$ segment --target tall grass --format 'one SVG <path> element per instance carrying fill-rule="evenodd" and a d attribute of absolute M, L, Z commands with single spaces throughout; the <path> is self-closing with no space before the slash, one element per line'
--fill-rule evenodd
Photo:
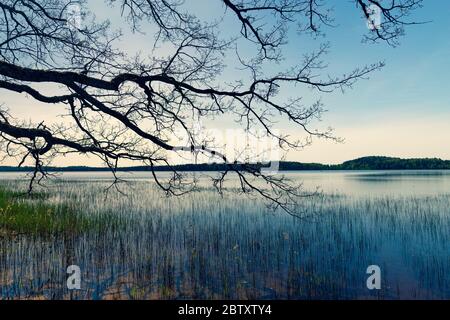
<path fill-rule="evenodd" d="M 125 188 L 126 196 L 116 193 L 103 193 L 108 182 L 90 181 L 60 181 L 52 187 L 52 196 L 43 202 L 60 205 L 64 203 L 76 204 L 76 216 L 83 232 L 56 233 L 50 238 L 38 233 L 19 235 L 13 239 L 6 237 L 0 239 L 0 296 L 6 299 L 28 298 L 89 299 L 344 299 L 361 298 L 373 299 L 418 298 L 450 298 L 449 255 L 450 231 L 450 195 L 425 196 L 396 196 L 356 197 L 335 194 L 305 200 L 303 209 L 317 212 L 313 219 L 299 220 L 283 213 L 267 211 L 263 204 L 234 193 L 225 193 L 222 198 L 211 190 L 204 190 L 179 198 L 167 198 L 149 181 L 138 181 Z M 70 264 L 80 265 L 82 272 L 82 289 L 78 291 L 67 291 L 65 268 Z M 368 291 L 366 287 L 366 267 L 372 264 L 378 264 L 382 270 L 382 290 Z M 99 221 L 96 228 L 86 228 L 82 220 Z"/>
<path fill-rule="evenodd" d="M 76 208 L 73 204 L 64 202 L 56 203 L 49 202 L 49 196 L 44 193 L 35 193 L 29 195 L 25 193 L 9 190 L 0 186 L 0 232 L 7 235 L 15 235 L 19 234 L 36 235 L 75 234 L 92 230 L 101 231 L 102 224 L 105 224 L 105 219 L 99 219 L 95 217 L 77 214 Z M 108 220 L 107 223 L 112 224 L 117 221 Z"/>

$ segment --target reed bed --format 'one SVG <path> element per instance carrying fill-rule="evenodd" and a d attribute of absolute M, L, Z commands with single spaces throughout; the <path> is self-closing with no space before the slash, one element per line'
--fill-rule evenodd
<path fill-rule="evenodd" d="M 248 199 L 234 192 L 226 192 L 223 197 L 206 188 L 183 197 L 167 198 L 149 181 L 135 181 L 123 188 L 126 195 L 115 192 L 104 193 L 109 182 L 82 180 L 78 181 L 60 180 L 53 183 L 45 199 L 39 199 L 42 205 L 71 208 L 65 212 L 72 224 L 81 226 L 74 232 L 59 232 L 58 228 L 48 231 L 0 235 L 0 296 L 4 299 L 357 299 L 395 299 L 399 298 L 450 299 L 450 196 L 444 194 L 432 196 L 394 196 L 355 197 L 339 194 L 329 194 L 305 199 L 301 206 L 304 211 L 314 213 L 310 218 L 298 219 L 281 212 L 270 212 L 260 201 Z M 366 287 L 366 267 L 374 263 L 382 268 L 382 290 L 369 291 Z M 71 291 L 66 288 L 66 267 L 72 264 L 79 265 L 82 271 L 82 290 Z M 2 189 L 21 189 L 21 182 L 11 180 L 3 183 Z"/>

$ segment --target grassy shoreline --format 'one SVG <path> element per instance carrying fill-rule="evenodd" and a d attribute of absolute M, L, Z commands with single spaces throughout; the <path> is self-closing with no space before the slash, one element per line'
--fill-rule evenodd
<path fill-rule="evenodd" d="M 100 229 L 106 217 L 97 216 L 93 217 L 77 213 L 76 206 L 67 202 L 58 203 L 50 202 L 50 194 L 39 193 L 28 195 L 17 191 L 13 191 L 0 186 L 0 235 L 12 236 L 21 234 L 32 235 L 78 234 L 82 232 Z"/>

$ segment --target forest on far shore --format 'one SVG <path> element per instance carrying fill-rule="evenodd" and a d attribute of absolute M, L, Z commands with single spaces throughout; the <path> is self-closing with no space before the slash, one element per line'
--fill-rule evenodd
<path fill-rule="evenodd" d="M 441 170 L 450 169 L 450 160 L 444 160 L 437 158 L 425 158 L 405 159 L 392 157 L 376 156 L 364 157 L 344 162 L 340 164 L 332 164 L 332 165 L 316 163 L 307 163 L 284 161 L 279 161 L 279 170 L 284 171 L 300 171 L 323 170 Z M 221 171 L 227 168 L 228 164 L 221 164 L 213 163 L 211 164 L 203 163 L 201 164 L 187 164 L 170 167 L 164 166 L 154 167 L 154 171 L 169 171 L 173 169 L 180 171 Z M 59 171 L 64 172 L 89 171 L 109 171 L 109 168 L 99 167 L 74 166 L 68 167 L 47 167 L 46 170 L 55 172 Z M 0 166 L 0 172 L 25 172 L 32 171 L 33 167 L 24 167 Z M 149 171 L 152 169 L 147 166 L 134 166 L 132 167 L 123 167 L 116 169 L 119 171 Z M 255 168 L 267 167 L 267 164 L 256 163 L 254 164 L 232 164 L 233 167 L 238 168 L 245 166 Z"/>

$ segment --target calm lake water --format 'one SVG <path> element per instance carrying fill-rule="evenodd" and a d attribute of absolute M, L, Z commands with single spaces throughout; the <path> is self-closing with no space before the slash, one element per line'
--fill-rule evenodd
<path fill-rule="evenodd" d="M 5 236 L 0 238 L 0 296 L 4 299 L 22 298 L 107 299 L 349 299 L 450 299 L 450 171 L 316 171 L 312 172 L 284 172 L 288 178 L 304 182 L 305 189 L 321 188 L 324 196 L 305 199 L 301 205 L 304 210 L 313 214 L 311 219 L 298 219 L 281 212 L 268 211 L 262 202 L 231 192 L 221 197 L 208 187 L 183 197 L 167 198 L 152 184 L 150 174 L 141 172 L 120 174 L 131 182 L 124 187 L 126 195 L 115 192 L 104 193 L 110 179 L 109 173 L 95 172 L 65 173 L 49 184 L 50 202 L 71 202 L 77 209 L 77 214 L 104 216 L 115 222 L 100 232 L 84 232 L 80 234 L 43 236 L 18 235 L 13 238 Z M 66 286 L 66 267 L 71 264 L 80 266 L 82 273 L 82 289 L 70 292 Z M 381 290 L 369 290 L 366 285 L 368 265 L 378 265 L 381 270 Z M 23 186 L 23 174 L 0 173 L 0 183 L 9 187 Z"/>
<path fill-rule="evenodd" d="M 306 171 L 301 172 L 297 171 L 284 171 L 279 174 L 304 182 L 306 188 L 313 189 L 318 187 L 325 192 L 330 193 L 338 193 L 353 196 L 402 195 L 422 196 L 429 195 L 450 194 L 450 170 L 391 170 L 387 171 Z M 57 174 L 58 178 L 66 180 L 73 180 L 77 181 L 84 180 L 111 181 L 111 174 L 108 172 L 66 172 Z M 120 172 L 118 176 L 131 181 L 152 180 L 152 176 L 150 172 Z M 26 174 L 13 172 L 4 172 L 0 174 L 0 180 L 13 180 L 26 178 Z M 213 175 L 215 173 L 192 173 L 200 176 L 203 174 Z M 168 174 L 162 172 L 157 174 L 163 177 Z"/>

